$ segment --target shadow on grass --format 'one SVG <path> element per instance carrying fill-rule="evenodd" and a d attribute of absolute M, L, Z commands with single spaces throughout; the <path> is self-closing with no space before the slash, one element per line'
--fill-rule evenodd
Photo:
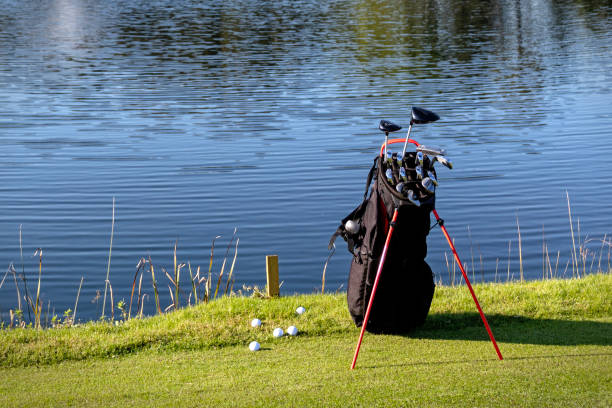
<path fill-rule="evenodd" d="M 381 368 L 398 367 L 419 366 L 444 365 L 467 364 L 496 362 L 499 360 L 496 357 L 492 356 L 489 358 L 485 358 L 474 360 L 458 360 L 422 361 L 410 363 L 376 365 L 369 365 L 365 364 L 362 368 L 376 369 Z M 591 357 L 603 357 L 612 356 L 612 353 L 584 353 L 580 354 L 564 354 L 544 355 L 522 356 L 504 356 L 504 361 L 552 360 L 557 361 L 561 359 L 586 358 Z"/>
<path fill-rule="evenodd" d="M 600 345 L 607 346 L 612 345 L 612 323 L 584 320 L 586 321 L 544 319 L 536 319 L 519 316 L 497 315 L 487 315 L 487 319 L 495 337 L 498 342 L 525 344 L 570 346 L 577 345 Z M 425 325 L 406 336 L 413 338 L 490 341 L 479 314 L 475 313 L 443 314 L 429 314 Z"/>

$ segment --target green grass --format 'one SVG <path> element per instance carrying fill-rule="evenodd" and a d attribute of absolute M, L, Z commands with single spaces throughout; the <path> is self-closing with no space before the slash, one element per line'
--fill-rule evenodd
<path fill-rule="evenodd" d="M 117 327 L 102 323 L 90 323 L 79 327 L 43 330 L 24 329 L 0 330 L 0 406 L 402 406 L 612 406 L 612 274 L 597 274 L 582 279 L 475 285 L 475 289 L 504 356 L 504 361 L 498 361 L 466 287 L 438 287 L 426 325 L 408 336 L 366 334 L 355 371 L 348 370 L 359 332 L 352 324 L 346 308 L 345 295 L 306 295 L 275 299 L 227 298 L 164 315 L 130 322 Z M 297 337 L 271 338 L 273 327 L 287 327 L 293 323 L 301 330 Z M 262 351 L 252 354 L 246 346 L 254 339 L 262 344 Z M 249 321 L 258 316 L 264 323 L 261 329 L 250 328 Z M 298 317 L 293 311 L 300 305 L 307 307 L 307 313 Z"/>

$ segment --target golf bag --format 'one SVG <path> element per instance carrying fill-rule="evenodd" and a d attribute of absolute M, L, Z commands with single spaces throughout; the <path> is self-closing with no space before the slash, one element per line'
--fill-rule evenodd
<path fill-rule="evenodd" d="M 348 310 L 357 327 L 362 326 L 383 249 L 394 211 L 398 209 L 393 235 L 390 240 L 386 259 L 383 267 L 367 325 L 365 330 L 375 333 L 405 333 L 424 323 L 429 311 L 435 288 L 433 273 L 425 259 L 427 252 L 426 238 L 430 229 L 430 212 L 434 208 L 435 196 L 422 187 L 414 171 L 416 164 L 415 153 L 408 153 L 405 159 L 409 164 L 408 179 L 415 198 L 421 203 L 417 206 L 392 186 L 397 184 L 397 166 L 394 161 L 390 164 L 378 156 L 368 175 L 363 202 L 344 218 L 330 241 L 330 248 L 338 235 L 344 238 L 353 257 L 350 268 L 347 290 Z M 388 180 L 384 170 L 385 166 L 394 168 L 394 180 Z M 375 182 L 368 197 L 371 182 Z"/>

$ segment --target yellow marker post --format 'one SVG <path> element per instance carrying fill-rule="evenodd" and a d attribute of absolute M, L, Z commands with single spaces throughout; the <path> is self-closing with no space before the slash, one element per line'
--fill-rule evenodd
<path fill-rule="evenodd" d="M 275 297 L 279 296 L 279 280 L 278 255 L 267 255 L 266 258 L 267 289 L 267 296 L 271 297 Z"/>

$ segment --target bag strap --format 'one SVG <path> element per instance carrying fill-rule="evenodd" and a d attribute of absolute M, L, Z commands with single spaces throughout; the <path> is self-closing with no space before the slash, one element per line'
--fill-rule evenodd
<path fill-rule="evenodd" d="M 377 158 L 374 158 L 374 163 L 369 172 L 367 177 L 363 201 L 366 201 L 368 192 L 373 178 L 376 173 L 377 167 Z"/>

